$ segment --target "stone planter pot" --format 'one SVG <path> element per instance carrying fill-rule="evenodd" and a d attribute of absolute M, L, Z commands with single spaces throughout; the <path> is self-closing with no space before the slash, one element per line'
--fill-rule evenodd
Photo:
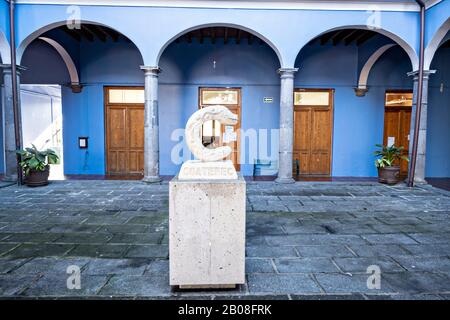
<path fill-rule="evenodd" d="M 30 171 L 28 176 L 26 176 L 24 181 L 27 186 L 33 187 L 44 186 L 48 185 L 49 181 L 48 182 L 50 167 L 48 165 L 44 171 L 32 170 Z"/>
<path fill-rule="evenodd" d="M 400 173 L 400 167 L 398 166 L 392 166 L 390 167 L 378 168 L 378 170 L 379 182 L 391 185 L 396 184 L 400 181 L 399 175 Z"/>

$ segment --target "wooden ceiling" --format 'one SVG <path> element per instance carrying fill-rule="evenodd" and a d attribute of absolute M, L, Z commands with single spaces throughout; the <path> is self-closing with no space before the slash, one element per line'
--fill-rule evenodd
<path fill-rule="evenodd" d="M 56 29 L 70 36 L 75 40 L 79 42 L 83 39 L 88 41 L 93 42 L 98 40 L 102 42 L 110 41 L 117 42 L 122 38 L 126 41 L 131 42 L 128 38 L 124 36 L 120 33 L 109 28 L 98 25 L 90 24 L 81 24 L 80 29 L 70 29 L 66 26 L 61 26 Z"/>
<path fill-rule="evenodd" d="M 342 44 L 346 46 L 352 45 L 361 46 L 379 33 L 372 31 L 368 30 L 354 29 L 344 29 L 340 30 L 329 32 L 318 37 L 309 42 L 310 46 L 311 45 L 319 44 L 323 46 L 329 44 L 336 46 Z"/>
<path fill-rule="evenodd" d="M 232 41 L 238 44 L 254 44 L 252 43 L 264 44 L 264 41 L 250 33 L 243 30 L 234 28 L 226 27 L 208 27 L 191 31 L 181 36 L 174 41 L 177 43 L 185 42 L 190 43 L 195 39 L 195 41 L 201 44 L 205 43 L 206 38 L 210 43 L 214 44 L 220 39 L 224 44 L 228 44 Z"/>
<path fill-rule="evenodd" d="M 219 40 L 226 44 L 230 43 L 243 44 L 266 44 L 263 40 L 248 32 L 240 29 L 228 27 L 209 27 L 191 31 L 181 36 L 175 40 L 175 44 L 184 42 L 191 43 L 195 40 L 195 42 L 203 44 L 207 38 L 209 43 L 215 44 Z M 335 46 L 342 44 L 346 46 L 352 45 L 361 46 L 379 33 L 370 30 L 350 29 L 342 29 L 324 34 L 310 41 L 308 45 L 327 45 L 331 44 Z M 82 24 L 80 29 L 70 29 L 66 26 L 60 26 L 57 29 L 79 42 L 82 40 L 93 42 L 98 40 L 102 42 L 110 41 L 117 42 L 121 39 L 130 42 L 128 38 L 115 30 L 102 26 L 91 24 Z M 442 46 L 448 46 L 447 42 Z"/>
<path fill-rule="evenodd" d="M 251 44 L 255 43 L 264 44 L 264 41 L 252 34 L 243 30 L 227 27 L 209 27 L 191 31 L 181 36 L 174 41 L 178 44 L 183 42 L 192 43 L 194 40 L 200 44 L 204 43 L 207 38 L 209 43 L 215 44 L 219 39 L 226 44 L 232 41 L 238 44 L 244 43 Z M 331 44 L 335 45 L 343 44 L 347 46 L 350 45 L 355 45 L 360 46 L 379 33 L 370 30 L 350 29 L 344 29 L 327 33 L 309 42 L 310 45 L 318 44 L 322 45 Z"/>

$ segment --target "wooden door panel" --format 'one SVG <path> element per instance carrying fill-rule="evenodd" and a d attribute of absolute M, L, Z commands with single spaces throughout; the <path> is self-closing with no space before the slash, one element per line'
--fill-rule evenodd
<path fill-rule="evenodd" d="M 319 105 L 315 106 L 301 105 L 294 105 L 294 164 L 297 159 L 300 161 L 299 166 L 301 175 L 324 175 L 329 176 L 331 172 L 332 133 L 332 90 L 324 90 L 329 92 L 329 106 Z M 308 90 L 311 91 L 321 91 L 319 90 Z"/>
<path fill-rule="evenodd" d="M 302 109 L 298 112 L 296 112 L 296 118 L 295 116 L 296 124 L 295 129 L 298 133 L 295 138 L 297 139 L 294 144 L 296 149 L 304 151 L 310 150 L 311 136 L 311 109 Z"/>
<path fill-rule="evenodd" d="M 109 88 L 105 88 L 105 97 L 106 155 L 106 160 L 107 174 L 133 175 L 138 174 L 143 174 L 144 164 L 144 104 L 132 103 L 109 103 Z M 126 90 L 131 88 L 120 88 Z"/>
<path fill-rule="evenodd" d="M 299 168 L 300 174 L 302 174 L 310 172 L 310 153 L 308 152 L 300 152 L 299 155 Z"/>
<path fill-rule="evenodd" d="M 137 149 L 139 150 L 143 148 L 144 142 L 144 130 L 141 129 L 144 128 L 144 109 L 133 109 L 129 108 L 128 111 L 128 129 L 129 131 L 128 138 L 129 136 L 128 143 L 129 148 Z"/>
<path fill-rule="evenodd" d="M 122 173 L 127 171 L 127 155 L 126 151 L 121 150 L 116 152 L 117 156 L 117 171 Z"/>
<path fill-rule="evenodd" d="M 313 125 L 312 145 L 311 147 L 313 151 L 328 151 L 330 148 L 330 131 L 331 127 L 330 118 L 330 113 L 329 109 L 316 109 L 313 113 Z"/>
<path fill-rule="evenodd" d="M 389 137 L 393 137 L 395 139 L 394 143 L 396 147 L 404 146 L 403 155 L 408 156 L 409 150 L 409 141 L 411 114 L 411 108 L 391 108 L 385 107 L 384 133 L 384 137 L 383 141 L 384 145 L 387 145 L 389 141 Z M 400 175 L 405 177 L 408 173 L 409 165 L 408 161 L 402 160 L 396 164 L 400 165 Z"/>
<path fill-rule="evenodd" d="M 117 155 L 117 152 L 110 152 L 112 151 L 108 152 L 108 167 L 107 171 L 110 172 L 116 172 L 120 171 L 118 169 Z"/>
<path fill-rule="evenodd" d="M 142 166 L 143 162 L 141 162 L 141 158 L 143 157 L 143 153 L 138 151 L 130 151 L 129 153 L 129 157 L 128 170 L 130 173 L 135 174 L 140 173 L 142 170 Z"/>
<path fill-rule="evenodd" d="M 330 161 L 329 157 L 328 152 L 323 153 L 319 152 L 315 153 L 317 152 L 311 154 L 311 166 L 310 171 L 309 169 L 310 174 L 317 175 L 325 175 L 329 173 L 329 161 Z"/>
<path fill-rule="evenodd" d="M 126 148 L 126 134 L 125 130 L 126 126 L 126 108 L 115 108 L 110 110 L 109 115 L 110 132 L 109 130 L 110 141 L 109 145 L 111 149 L 117 149 Z"/>
<path fill-rule="evenodd" d="M 387 145 L 389 136 L 390 137 L 394 137 L 395 139 L 395 145 L 397 145 L 399 139 L 400 133 L 400 113 L 396 110 L 386 110 L 385 115 L 385 119 L 384 140 L 384 144 Z"/>

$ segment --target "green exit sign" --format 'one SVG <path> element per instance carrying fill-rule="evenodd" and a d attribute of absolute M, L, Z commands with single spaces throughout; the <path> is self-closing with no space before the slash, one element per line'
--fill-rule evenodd
<path fill-rule="evenodd" d="M 264 103 L 273 103 L 273 98 L 271 97 L 264 97 L 263 100 Z"/>

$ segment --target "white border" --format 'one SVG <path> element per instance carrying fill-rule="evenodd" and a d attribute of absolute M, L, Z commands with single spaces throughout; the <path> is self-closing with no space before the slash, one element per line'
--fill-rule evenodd
<path fill-rule="evenodd" d="M 380 11 L 404 11 L 416 12 L 420 11 L 419 6 L 414 2 L 401 0 L 393 2 L 365 1 L 358 0 L 350 1 L 326 0 L 290 0 L 279 1 L 267 0 L 263 1 L 249 0 L 242 1 L 232 0 L 133 0 L 17 0 L 16 3 L 21 4 L 40 4 L 63 5 L 79 5 L 102 6 L 117 6 L 160 7 L 202 8 L 252 9 L 294 9 L 317 10 L 338 10 L 336 11 L 351 10 L 362 11 L 373 10 L 374 5 L 378 7 Z M 428 8 L 442 1 L 443 0 L 429 0 L 427 4 Z"/>

